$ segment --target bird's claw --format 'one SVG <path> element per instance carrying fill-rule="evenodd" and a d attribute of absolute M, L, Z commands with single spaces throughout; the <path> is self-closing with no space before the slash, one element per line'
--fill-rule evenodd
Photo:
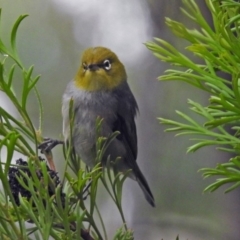
<path fill-rule="evenodd" d="M 83 190 L 83 201 L 84 199 L 85 201 L 90 194 L 89 189 L 92 184 L 92 179 L 85 187 Z M 85 193 L 87 195 L 84 196 Z"/>
<path fill-rule="evenodd" d="M 48 138 L 44 138 L 44 142 L 39 145 L 38 148 L 39 149 L 41 150 L 41 153 L 49 153 L 56 145 L 63 144 L 64 142 L 60 140 Z"/>

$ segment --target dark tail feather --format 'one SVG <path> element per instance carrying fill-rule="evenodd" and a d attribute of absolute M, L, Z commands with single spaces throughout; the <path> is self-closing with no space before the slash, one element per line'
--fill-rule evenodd
<path fill-rule="evenodd" d="M 144 176 L 138 167 L 137 171 L 134 171 L 134 172 L 136 179 L 136 180 L 141 188 L 143 192 L 145 197 L 149 204 L 153 207 L 155 207 L 155 201 L 153 195 L 147 182 Z"/>

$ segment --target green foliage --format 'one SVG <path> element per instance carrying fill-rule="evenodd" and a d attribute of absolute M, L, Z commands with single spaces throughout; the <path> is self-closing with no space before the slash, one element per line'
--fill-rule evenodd
<path fill-rule="evenodd" d="M 0 106 L 0 153 L 4 148 L 6 151 L 6 156 L 0 155 L 0 179 L 2 183 L 2 190 L 0 193 L 0 239 L 9 239 L 47 239 L 51 238 L 58 239 L 108 239 L 105 226 L 100 212 L 99 212 L 96 199 L 98 187 L 101 182 L 117 207 L 123 222 L 121 228 L 117 230 L 114 239 L 133 239 L 133 232 L 127 228 L 121 204 L 122 192 L 123 185 L 126 175 L 116 174 L 110 170 L 110 165 L 115 164 L 108 161 L 107 171 L 102 171 L 102 167 L 99 163 L 91 170 L 81 168 L 81 162 L 79 158 L 73 154 L 70 143 L 68 147 L 64 147 L 63 151 L 66 162 L 64 179 L 60 184 L 56 173 L 47 166 L 45 161 L 41 160 L 38 155 L 38 146 L 42 141 L 42 109 L 41 100 L 36 85 L 40 76 L 34 76 L 33 71 L 33 65 L 28 69 L 25 68 L 18 55 L 16 44 L 17 31 L 20 24 L 26 15 L 19 17 L 12 28 L 10 39 L 11 43 L 9 48 L 5 45 L 0 36 L 0 91 L 4 92 L 7 97 L 13 104 L 18 113 L 17 117 Z M 35 128 L 27 109 L 29 94 L 34 90 L 39 106 L 39 127 Z M 97 157 L 96 162 L 100 162 L 106 148 L 111 141 L 119 134 L 115 133 L 107 139 L 100 136 L 97 140 Z M 20 96 L 17 96 L 14 90 L 15 71 L 21 72 L 22 78 L 22 87 Z M 14 162 L 13 155 L 16 151 L 22 154 L 26 158 L 25 165 L 19 165 Z M 10 176 L 16 179 L 18 185 L 12 186 L 10 180 Z M 96 128 L 98 132 L 101 125 L 101 120 L 98 120 Z M 72 114 L 70 105 L 70 121 L 73 122 L 74 117 Z M 30 227 L 26 225 L 26 221 L 31 223 Z M 99 219 L 101 224 L 95 222 Z M 19 189 L 25 189 L 21 192 Z M 17 197 L 19 202 L 15 201 Z M 72 171 L 70 175 L 70 168 Z"/>
<path fill-rule="evenodd" d="M 180 52 L 165 40 L 156 38 L 154 42 L 148 42 L 146 45 L 153 53 L 158 58 L 162 61 L 167 62 L 177 68 L 167 70 L 164 75 L 160 76 L 159 80 L 167 81 L 176 80 L 185 82 L 210 94 L 208 106 L 204 106 L 199 103 L 189 100 L 190 109 L 196 114 L 201 116 L 206 122 L 202 125 L 186 114 L 178 111 L 175 112 L 183 118 L 184 122 L 180 122 L 162 118 L 159 118 L 160 123 L 171 126 L 165 130 L 169 132 L 175 131 L 180 132 L 176 135 L 195 135 L 192 140 L 196 142 L 188 148 L 187 152 L 193 152 L 203 147 L 211 145 L 216 145 L 217 149 L 231 153 L 235 156 L 226 163 L 218 164 L 215 169 L 209 168 L 201 169 L 204 177 L 219 176 L 217 180 L 205 189 L 205 191 L 213 191 L 227 183 L 232 183 L 231 187 L 226 190 L 231 191 L 240 185 L 240 138 L 240 93 L 239 89 L 240 45 L 240 5 L 238 1 L 230 0 L 207 0 L 205 1 L 211 15 L 213 26 L 209 24 L 197 5 L 194 0 L 183 0 L 185 7 L 182 11 L 190 20 L 196 23 L 198 29 L 189 29 L 181 23 L 166 18 L 166 23 L 173 33 L 179 38 L 185 39 L 188 43 L 186 50 L 194 55 L 195 60 Z M 226 74 L 228 79 L 225 78 Z"/>

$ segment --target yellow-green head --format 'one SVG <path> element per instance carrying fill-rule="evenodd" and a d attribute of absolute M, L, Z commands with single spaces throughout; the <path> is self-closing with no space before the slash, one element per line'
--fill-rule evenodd
<path fill-rule="evenodd" d="M 85 50 L 82 56 L 81 61 L 80 67 L 74 79 L 76 87 L 80 88 L 87 91 L 110 90 L 120 85 L 124 81 L 126 81 L 127 77 L 126 72 L 124 66 L 120 61 L 115 53 L 108 49 L 103 47 L 95 47 L 93 48 L 89 48 Z"/>

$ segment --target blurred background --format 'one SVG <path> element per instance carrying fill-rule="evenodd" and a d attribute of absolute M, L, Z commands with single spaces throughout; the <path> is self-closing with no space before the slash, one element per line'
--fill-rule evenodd
<path fill-rule="evenodd" d="M 119 1 L 99 0 L 41 0 L 29 1 L 1 0 L 0 5 L 2 11 L 1 34 L 7 43 L 9 42 L 9 31 L 12 25 L 19 15 L 26 14 L 31 15 L 21 23 L 18 35 L 18 49 L 23 62 L 27 67 L 34 65 L 35 74 L 42 74 L 38 86 L 44 108 L 44 119 L 43 136 L 55 138 L 61 138 L 62 125 L 61 112 L 61 98 L 66 85 L 74 76 L 79 65 L 82 51 L 86 48 L 92 46 L 104 46 L 109 48 L 117 54 L 126 67 L 129 83 L 139 105 L 140 113 L 137 119 L 138 138 L 139 144 L 138 163 L 148 181 L 155 196 L 156 208 L 151 208 L 144 198 L 141 191 L 136 182 L 127 180 L 124 186 L 123 206 L 128 226 L 134 230 L 136 240 L 154 239 L 174 240 L 178 234 L 180 239 L 203 240 L 240 240 L 239 223 L 239 190 L 225 194 L 223 188 L 211 194 L 207 193 L 203 194 L 203 189 L 214 180 L 203 180 L 199 169 L 205 167 L 213 167 L 219 162 L 226 161 L 231 157 L 210 147 L 200 150 L 196 153 L 186 155 L 186 149 L 191 143 L 186 136 L 175 138 L 174 134 L 164 133 L 164 127 L 158 123 L 157 117 L 180 120 L 175 113 L 175 109 L 188 113 L 187 98 L 206 104 L 209 96 L 181 82 L 160 82 L 156 80 L 170 65 L 159 62 L 143 44 L 147 41 L 152 41 L 154 37 L 164 38 L 183 52 L 187 42 L 175 38 L 165 24 L 165 16 L 182 22 L 192 28 L 195 26 L 180 12 L 181 1 L 171 0 L 125 0 Z M 115 207 L 103 189 L 99 194 L 100 209 L 108 230 L 109 240 L 121 225 L 120 217 Z M 61 147 L 54 149 L 57 169 L 62 177 L 63 171 L 63 162 Z M 38 111 L 34 95 L 28 106 L 35 123 L 38 128 Z M 0 104 L 11 111 L 15 111 L 4 95 L 0 92 Z M 205 5 L 205 1 L 196 0 L 207 19 L 211 22 L 210 15 Z M 21 87 L 21 82 L 16 80 L 16 88 Z"/>

